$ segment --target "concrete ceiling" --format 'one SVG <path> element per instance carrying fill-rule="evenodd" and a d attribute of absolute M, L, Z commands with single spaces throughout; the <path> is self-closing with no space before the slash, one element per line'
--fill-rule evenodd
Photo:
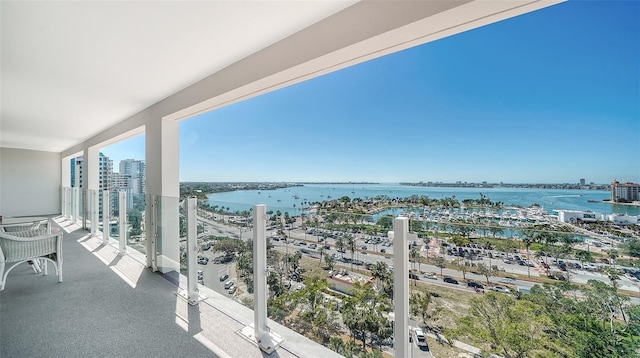
<path fill-rule="evenodd" d="M 356 2 L 354 1 L 210 1 L 186 2 L 182 1 L 24 2 L 8 2 L 2 1 L 1 35 L 2 47 L 1 61 L 2 101 L 1 146 L 53 151 L 61 151 L 122 120 L 189 85 Z"/>
<path fill-rule="evenodd" d="M 554 4 L 562 0 L 473 1 L 469 0 L 429 1 L 297 1 L 79 1 L 1 2 L 1 90 L 0 147 L 62 152 L 79 144 L 151 107 L 175 98 L 171 112 L 178 119 L 390 53 Z"/>

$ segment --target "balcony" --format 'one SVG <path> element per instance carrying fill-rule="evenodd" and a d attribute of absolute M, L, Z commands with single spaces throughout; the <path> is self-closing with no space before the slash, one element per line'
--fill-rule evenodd
<path fill-rule="evenodd" d="M 119 257 L 117 245 L 103 245 L 101 238 L 91 236 L 89 232 L 61 217 L 55 217 L 56 226 L 65 231 L 63 248 L 64 258 L 64 282 L 58 283 L 55 275 L 42 276 L 34 274 L 29 265 L 23 263 L 9 274 L 5 290 L 0 293 L 0 332 L 0 357 L 32 356 L 84 356 L 89 355 L 174 357 L 179 356 L 264 357 L 259 348 L 237 333 L 253 321 L 253 311 L 239 303 L 205 288 L 208 299 L 193 307 L 176 294 L 177 286 L 162 275 L 145 268 L 134 253 Z M 276 323 L 270 323 L 271 328 L 286 339 L 276 351 L 278 357 L 312 356 L 317 357 L 339 356 L 334 352 Z"/>

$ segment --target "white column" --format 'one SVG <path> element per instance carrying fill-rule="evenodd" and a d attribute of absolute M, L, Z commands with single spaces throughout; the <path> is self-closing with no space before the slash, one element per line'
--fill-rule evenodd
<path fill-rule="evenodd" d="M 126 254 L 127 247 L 126 246 L 127 239 L 126 234 L 126 223 L 127 225 L 126 216 L 126 191 L 120 191 L 119 194 L 119 255 L 122 256 Z"/>
<path fill-rule="evenodd" d="M 110 196 L 109 190 L 103 190 L 102 210 L 103 214 L 103 244 L 109 244 L 110 224 Z"/>
<path fill-rule="evenodd" d="M 91 222 L 91 232 L 93 235 L 96 231 L 92 228 L 97 224 L 97 220 L 93 222 L 93 212 L 94 208 L 92 201 L 93 199 L 91 191 L 99 189 L 99 147 L 91 147 L 84 149 L 83 156 L 84 161 L 83 166 L 83 181 L 82 188 L 84 193 L 82 203 L 83 228 L 87 228 L 87 222 Z"/>
<path fill-rule="evenodd" d="M 69 215 L 68 206 L 68 194 L 67 190 L 71 184 L 71 157 L 61 158 L 61 185 L 62 189 L 61 194 L 61 215 L 67 219 Z"/>
<path fill-rule="evenodd" d="M 394 258 L 394 291 L 393 295 L 394 299 L 394 314 L 395 318 L 394 325 L 394 357 L 409 357 L 411 353 L 409 342 L 409 285 L 408 272 L 409 268 L 408 261 L 408 237 L 409 219 L 405 217 L 394 218 L 393 229 L 394 227 L 394 242 L 393 246 Z"/>
<path fill-rule="evenodd" d="M 253 205 L 253 263 L 254 285 L 254 324 L 246 327 L 240 332 L 246 337 L 256 342 L 262 351 L 271 354 L 282 343 L 283 338 L 271 332 L 267 324 L 267 299 L 268 295 L 267 278 L 268 271 L 267 266 L 266 209 L 266 204 Z"/>
<path fill-rule="evenodd" d="M 180 272 L 179 229 L 179 128 L 178 121 L 150 118 L 145 127 L 146 192 L 148 197 L 153 199 L 146 201 L 146 211 L 155 215 L 145 215 L 145 233 L 147 241 L 147 265 L 177 280 Z"/>

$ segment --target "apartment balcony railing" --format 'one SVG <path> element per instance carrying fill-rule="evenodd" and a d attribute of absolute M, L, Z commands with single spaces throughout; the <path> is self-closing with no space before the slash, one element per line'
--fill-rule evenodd
<path fill-rule="evenodd" d="M 178 286 L 176 292 L 192 305 L 214 302 L 230 301 L 237 305 L 241 302 L 255 310 L 252 319 L 244 321 L 246 325 L 238 333 L 267 353 L 275 351 L 281 343 L 288 347 L 286 337 L 290 330 L 283 328 L 284 333 L 274 327 L 279 325 L 267 319 L 267 301 L 270 294 L 267 284 L 267 221 L 266 206 L 257 205 L 241 214 L 217 214 L 197 210 L 196 199 L 187 199 L 178 204 L 178 198 L 163 197 L 148 195 L 143 198 L 146 210 L 138 213 L 137 219 L 127 214 L 132 207 L 132 200 L 125 192 L 111 193 L 105 190 L 83 190 L 76 188 L 62 188 L 62 213 L 65 220 L 85 227 L 90 234 L 87 240 L 118 255 L 137 261 L 139 265 L 150 267 Z M 247 285 L 224 264 L 208 263 L 212 260 L 211 251 L 205 252 L 212 243 L 205 240 L 210 234 L 248 240 L 253 242 L 253 284 Z M 405 297 L 407 302 L 403 305 L 403 300 L 396 299 L 396 308 L 407 311 L 395 317 L 408 317 L 408 294 L 402 294 L 402 281 L 409 281 L 402 275 L 408 271 L 401 269 L 396 281 L 397 297 Z M 408 342 L 407 329 L 396 329 L 395 342 Z M 396 268 L 407 267 L 407 260 L 397 259 Z M 221 219 L 227 224 L 216 227 L 214 219 Z M 408 327 L 408 322 L 396 320 L 396 324 L 402 327 Z M 406 352 L 407 347 L 392 347 L 396 352 Z M 227 286 L 228 276 L 233 278 L 233 288 Z M 396 257 L 402 257 L 402 247 L 398 247 Z M 324 356 L 333 352 L 322 346 Z M 138 221 L 134 227 L 130 221 L 131 217 Z M 222 230 L 220 235 L 213 233 Z M 129 278 L 130 283 L 136 280 Z"/>

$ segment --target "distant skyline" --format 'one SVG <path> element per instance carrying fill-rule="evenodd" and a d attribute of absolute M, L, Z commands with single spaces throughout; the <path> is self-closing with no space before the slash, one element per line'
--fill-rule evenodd
<path fill-rule="evenodd" d="M 570 1 L 377 59 L 185 120 L 180 123 L 180 181 L 303 181 L 436 182 L 577 183 L 583 177 L 587 182 L 608 183 L 613 180 L 640 182 L 640 2 L 636 1 Z M 101 149 L 116 164 L 123 159 L 144 159 L 144 135 Z"/>

